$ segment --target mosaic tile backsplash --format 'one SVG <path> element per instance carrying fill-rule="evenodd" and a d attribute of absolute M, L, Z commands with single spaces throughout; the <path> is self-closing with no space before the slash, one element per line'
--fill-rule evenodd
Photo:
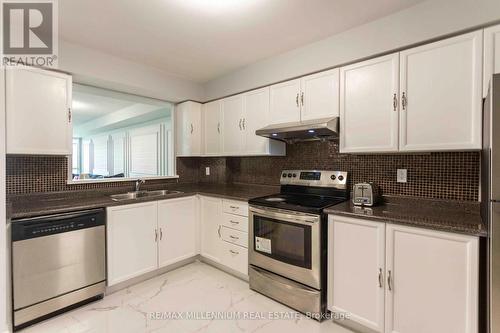
<path fill-rule="evenodd" d="M 178 182 L 187 183 L 199 182 L 216 183 L 245 183 L 269 185 L 278 185 L 281 169 L 321 169 L 346 171 L 350 173 L 350 184 L 365 181 L 374 181 L 378 183 L 384 194 L 468 201 L 477 201 L 479 197 L 480 167 L 480 152 L 445 152 L 421 154 L 382 154 L 360 155 L 340 154 L 336 142 L 307 142 L 287 146 L 287 157 L 193 157 L 177 158 L 177 172 L 180 177 Z M 133 189 L 133 182 L 100 183 L 71 185 L 66 184 L 67 161 L 65 157 L 51 156 L 7 156 L 7 193 L 11 194 L 109 188 Z M 408 183 L 396 183 L 397 168 L 408 169 Z M 174 182 L 177 180 L 156 180 L 147 182 L 146 187 Z M 205 175 L 206 166 L 210 167 L 210 176 Z"/>

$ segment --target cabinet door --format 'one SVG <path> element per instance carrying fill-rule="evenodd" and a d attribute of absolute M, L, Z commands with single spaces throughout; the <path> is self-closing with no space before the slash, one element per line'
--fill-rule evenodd
<path fill-rule="evenodd" d="M 111 207 L 107 209 L 107 256 L 108 272 L 107 281 L 110 286 L 118 283 L 157 269 L 157 202 L 149 202 L 147 203 L 134 204 L 123 206 Z"/>
<path fill-rule="evenodd" d="M 262 89 L 251 91 L 245 94 L 244 105 L 244 109 L 243 128 L 245 132 L 245 146 L 244 150 L 245 154 L 264 154 L 268 153 L 269 143 L 269 139 L 258 136 L 255 134 L 256 130 L 264 127 L 269 124 L 269 87 L 267 87 Z"/>
<path fill-rule="evenodd" d="M 387 271 L 386 306 L 386 332 L 393 333 L 440 333 L 444 332 L 465 333 L 475 333 L 478 329 L 478 241 L 477 237 L 392 225 L 387 225 L 386 267 Z"/>
<path fill-rule="evenodd" d="M 158 218 L 159 238 L 158 257 L 159 267 L 163 267 L 197 255 L 197 220 L 198 216 L 197 201 L 195 196 L 190 197 L 171 199 L 158 202 Z"/>
<path fill-rule="evenodd" d="M 328 309 L 335 313 L 351 313 L 349 320 L 377 332 L 384 332 L 384 280 L 383 276 L 385 269 L 385 223 L 373 222 L 364 220 L 334 216 L 330 216 L 328 227 Z"/>
<path fill-rule="evenodd" d="M 200 208 L 201 230 L 201 255 L 215 262 L 221 262 L 221 232 L 222 210 L 222 199 L 200 196 Z"/>
<path fill-rule="evenodd" d="M 203 109 L 204 128 L 205 146 L 204 150 L 206 155 L 217 155 L 221 153 L 221 141 L 222 127 L 221 120 L 221 101 L 215 101 L 208 103 L 204 104 Z"/>
<path fill-rule="evenodd" d="M 484 30 L 484 60 L 483 91 L 483 98 L 487 95 L 492 74 L 500 73 L 500 25 L 495 25 L 497 26 L 490 27 Z"/>
<path fill-rule="evenodd" d="M 301 120 L 306 120 L 326 118 L 337 117 L 339 116 L 339 98 L 340 94 L 339 87 L 339 76 L 340 70 L 338 68 L 326 71 L 307 76 L 301 79 L 301 85 L 302 89 L 300 100 L 302 108 L 301 113 Z"/>
<path fill-rule="evenodd" d="M 248 275 L 248 251 L 246 248 L 223 241 L 221 243 L 221 263 L 226 266 L 244 275 Z"/>
<path fill-rule="evenodd" d="M 177 142 L 177 156 L 194 156 L 201 155 L 202 151 L 201 141 L 202 135 L 201 108 L 201 104 L 189 101 L 188 102 L 182 103 L 176 106 L 176 125 L 177 136 L 176 134 Z"/>
<path fill-rule="evenodd" d="M 7 153 L 14 154 L 49 154 L 72 155 L 72 132 L 70 108 L 71 104 L 72 79 L 69 75 L 35 68 L 17 67 L 6 69 L 6 135 Z"/>
<path fill-rule="evenodd" d="M 242 94 L 227 98 L 222 100 L 222 122 L 223 126 L 222 145 L 222 150 L 224 155 L 237 155 L 241 154 L 245 144 L 244 141 L 245 137 L 243 127 L 243 96 Z"/>
<path fill-rule="evenodd" d="M 477 149 L 481 149 L 482 106 L 482 32 L 478 31 L 411 49 L 401 52 L 401 88 L 400 151 L 431 151 Z"/>
<path fill-rule="evenodd" d="M 398 107 L 396 102 L 398 94 L 399 76 L 399 57 L 397 53 L 340 68 L 340 152 L 362 153 L 367 152 L 392 152 L 398 150 Z"/>
<path fill-rule="evenodd" d="M 275 124 L 300 121 L 300 79 L 297 79 L 270 86 L 270 123 Z"/>

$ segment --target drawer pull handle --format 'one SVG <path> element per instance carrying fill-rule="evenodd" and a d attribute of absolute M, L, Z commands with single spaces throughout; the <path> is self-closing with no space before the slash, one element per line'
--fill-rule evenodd
<path fill-rule="evenodd" d="M 229 237 L 232 239 L 238 240 L 239 238 L 239 237 L 231 235 Z"/>
<path fill-rule="evenodd" d="M 239 222 L 237 221 L 230 220 L 230 223 L 235 224 L 239 224 Z"/>
<path fill-rule="evenodd" d="M 228 251 L 231 253 L 237 255 L 239 254 L 239 252 L 231 250 Z"/>
<path fill-rule="evenodd" d="M 232 206 L 231 204 L 230 208 L 233 209 L 239 209 L 239 207 L 237 206 Z"/>

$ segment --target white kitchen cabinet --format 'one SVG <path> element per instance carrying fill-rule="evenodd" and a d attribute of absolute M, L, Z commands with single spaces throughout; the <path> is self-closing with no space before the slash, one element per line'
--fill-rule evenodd
<path fill-rule="evenodd" d="M 400 59 L 401 64 L 400 79 L 401 107 L 400 116 L 400 151 L 428 151 L 481 149 L 482 107 L 482 30 L 466 34 L 410 49 L 400 52 Z"/>
<path fill-rule="evenodd" d="M 300 105 L 301 79 L 295 79 L 270 86 L 270 124 L 276 124 L 300 121 Z"/>
<path fill-rule="evenodd" d="M 243 247 L 223 241 L 221 243 L 221 263 L 226 266 L 244 275 L 248 275 L 248 249 Z"/>
<path fill-rule="evenodd" d="M 221 262 L 221 237 L 222 205 L 222 200 L 219 198 L 215 198 L 203 196 L 200 196 L 200 208 L 201 230 L 201 255 L 215 262 Z"/>
<path fill-rule="evenodd" d="M 398 333 L 434 333 L 449 332 L 476 333 L 478 329 L 478 262 L 479 242 L 478 237 L 411 227 L 337 216 L 329 216 L 328 252 L 328 308 L 335 313 L 350 313 L 351 317 L 343 323 L 352 328 L 364 331 L 368 329 L 375 332 Z"/>
<path fill-rule="evenodd" d="M 203 105 L 204 138 L 204 155 L 220 155 L 222 152 L 222 122 L 221 101 L 217 100 Z"/>
<path fill-rule="evenodd" d="M 176 106 L 176 136 L 177 156 L 198 156 L 202 155 L 202 105 L 199 103 L 188 101 Z"/>
<path fill-rule="evenodd" d="M 324 71 L 301 78 L 301 93 L 300 97 L 301 111 L 301 121 L 334 117 L 339 116 L 339 76 L 340 70 L 337 68 L 330 70 Z"/>
<path fill-rule="evenodd" d="M 157 202 L 148 202 L 107 208 L 107 266 L 108 270 L 107 281 L 110 286 L 157 269 Z"/>
<path fill-rule="evenodd" d="M 344 217 L 330 216 L 330 222 L 328 226 L 328 255 L 329 259 L 328 266 L 328 300 L 329 310 L 337 314 L 350 313 L 349 320 L 380 333 L 384 333 L 385 297 L 384 279 L 385 269 L 385 223 L 376 222 Z"/>
<path fill-rule="evenodd" d="M 386 333 L 440 333 L 444 332 L 471 333 L 478 331 L 478 238 L 470 236 L 441 232 L 394 225 L 387 225 L 387 232 L 386 265 L 387 277 L 391 282 L 391 288 L 386 287 Z"/>
<path fill-rule="evenodd" d="M 391 152 L 398 151 L 398 111 L 399 79 L 399 55 L 396 53 L 347 66 L 340 69 L 340 152 L 345 153 L 376 152 Z"/>
<path fill-rule="evenodd" d="M 484 32 L 484 60 L 483 91 L 483 98 L 487 95 L 492 74 L 500 73 L 500 25 L 496 25 L 485 29 Z"/>
<path fill-rule="evenodd" d="M 71 155 L 72 151 L 71 97 L 72 89 L 72 77 L 66 74 L 29 67 L 6 68 L 6 149 L 8 154 Z"/>
<path fill-rule="evenodd" d="M 197 200 L 195 196 L 186 197 L 164 200 L 158 202 L 158 264 L 160 268 L 195 256 L 197 252 L 198 215 Z"/>
<path fill-rule="evenodd" d="M 235 96 L 229 97 L 222 100 L 222 122 L 223 126 L 222 144 L 222 151 L 224 155 L 238 155 L 242 153 L 245 147 L 245 143 L 246 135 L 243 127 L 244 111 L 243 107 L 244 99 L 244 95 L 240 94 Z"/>

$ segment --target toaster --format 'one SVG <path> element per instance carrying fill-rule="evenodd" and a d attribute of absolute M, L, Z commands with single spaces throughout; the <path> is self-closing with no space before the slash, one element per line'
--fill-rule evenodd
<path fill-rule="evenodd" d="M 352 198 L 354 206 L 355 205 L 368 206 L 372 206 L 379 202 L 380 198 L 379 188 L 376 183 L 370 182 L 363 183 L 359 183 L 354 185 L 353 190 L 353 194 Z"/>

